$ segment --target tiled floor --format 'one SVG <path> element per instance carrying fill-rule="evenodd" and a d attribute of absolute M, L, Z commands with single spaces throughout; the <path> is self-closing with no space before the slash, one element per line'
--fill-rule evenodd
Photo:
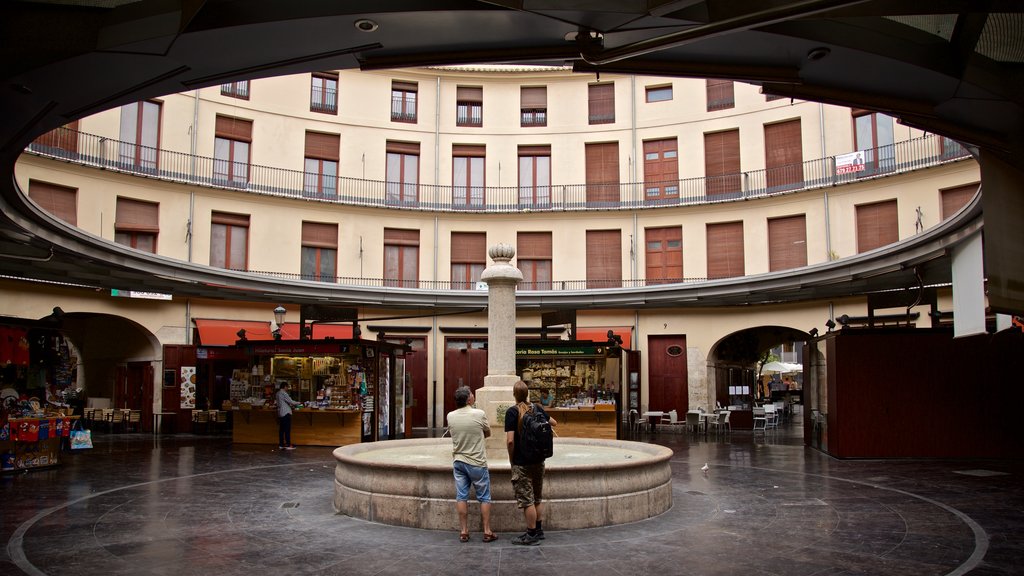
<path fill-rule="evenodd" d="M 96 435 L 94 450 L 69 455 L 60 468 L 1 477 L 0 574 L 107 575 L 115 574 L 276 575 L 328 574 L 361 575 L 477 574 L 586 575 L 655 574 L 659 575 L 1024 574 L 1024 463 L 975 460 L 838 461 L 803 447 L 797 429 L 755 436 L 739 430 L 723 441 L 663 433 L 641 439 L 673 448 L 674 507 L 653 519 L 622 526 L 565 532 L 550 531 L 540 547 L 512 547 L 512 533 L 501 534 L 498 542 L 483 544 L 478 533 L 469 544 L 459 544 L 456 530 L 441 532 L 382 526 L 335 515 L 331 508 L 333 462 L 329 448 L 305 448 L 283 453 L 272 447 L 233 444 L 225 436 Z"/>

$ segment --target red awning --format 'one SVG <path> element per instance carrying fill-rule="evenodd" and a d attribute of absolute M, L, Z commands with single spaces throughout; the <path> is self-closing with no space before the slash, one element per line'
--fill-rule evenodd
<path fill-rule="evenodd" d="M 324 339 L 329 337 L 340 340 L 352 338 L 352 324 L 322 324 L 314 323 L 312 326 L 312 334 L 311 339 Z M 285 322 L 282 327 L 282 339 L 289 340 L 299 340 L 299 324 L 295 323 Z"/>
<path fill-rule="evenodd" d="M 589 340 L 602 343 L 607 342 L 608 338 L 607 331 L 612 330 L 614 334 L 622 337 L 622 348 L 631 349 L 631 332 L 632 328 L 628 326 L 607 326 L 605 327 L 589 327 L 585 328 L 581 327 L 577 328 L 576 340 Z"/>
<path fill-rule="evenodd" d="M 207 346 L 232 346 L 240 339 L 237 333 L 244 328 L 247 340 L 268 340 L 272 339 L 269 322 L 232 320 L 194 319 L 199 335 L 198 345 Z"/>

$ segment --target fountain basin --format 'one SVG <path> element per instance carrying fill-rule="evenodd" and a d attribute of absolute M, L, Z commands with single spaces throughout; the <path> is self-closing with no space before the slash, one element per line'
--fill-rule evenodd
<path fill-rule="evenodd" d="M 670 458 L 674 452 L 662 446 L 625 441 L 576 438 L 555 438 L 554 457 L 547 460 L 543 496 L 545 529 L 558 530 L 606 526 L 642 520 L 666 512 L 672 505 Z M 443 530 L 458 530 L 458 520 L 454 504 L 455 491 L 452 470 L 452 443 L 450 438 L 399 440 L 349 445 L 335 449 L 334 510 L 348 516 L 391 525 Z M 525 526 L 522 511 L 517 508 L 511 483 L 511 472 L 505 449 L 491 444 L 488 451 L 492 501 L 492 530 L 506 532 L 522 530 Z M 479 507 L 471 490 L 470 511 L 471 528 L 480 531 Z"/>

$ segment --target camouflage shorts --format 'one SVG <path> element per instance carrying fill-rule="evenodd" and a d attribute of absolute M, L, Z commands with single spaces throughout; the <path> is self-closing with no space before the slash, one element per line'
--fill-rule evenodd
<path fill-rule="evenodd" d="M 543 463 L 524 466 L 511 465 L 511 478 L 516 500 L 519 508 L 524 509 L 532 505 L 536 505 L 542 503 L 543 481 L 545 468 Z"/>

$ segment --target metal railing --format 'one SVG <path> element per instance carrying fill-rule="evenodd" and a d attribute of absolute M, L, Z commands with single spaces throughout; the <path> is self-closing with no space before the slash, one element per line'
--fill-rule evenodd
<path fill-rule="evenodd" d="M 717 203 L 722 201 L 770 197 L 778 194 L 850 183 L 873 177 L 903 173 L 969 157 L 968 151 L 956 142 L 935 134 L 864 151 L 862 164 L 837 167 L 837 156 L 778 167 L 711 177 L 694 177 L 662 182 L 633 182 L 597 185 L 571 184 L 531 187 L 487 186 L 466 195 L 464 187 L 405 183 L 318 174 L 261 165 L 247 165 L 248 171 L 236 170 L 225 176 L 226 160 L 152 148 L 59 127 L 26 147 L 28 153 L 98 168 L 186 184 L 234 189 L 250 193 L 307 199 L 347 205 L 402 208 L 411 210 L 498 213 L 537 211 L 623 210 Z M 330 178 L 336 186 L 308 187 L 307 182 Z"/>

